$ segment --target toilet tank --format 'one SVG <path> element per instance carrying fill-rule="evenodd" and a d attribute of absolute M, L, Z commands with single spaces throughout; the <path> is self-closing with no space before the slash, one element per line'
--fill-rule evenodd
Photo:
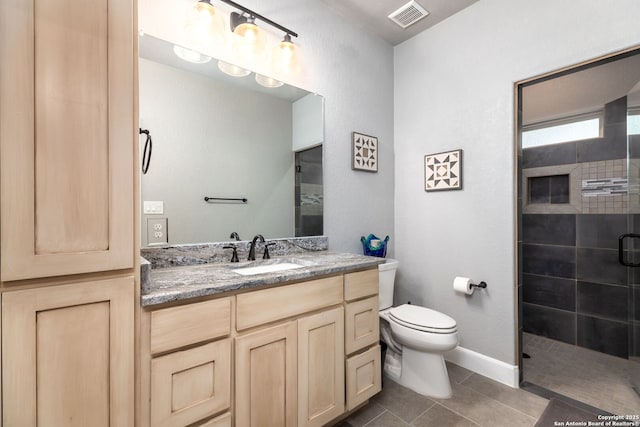
<path fill-rule="evenodd" d="M 378 266 L 379 272 L 379 310 L 382 310 L 391 307 L 393 304 L 394 284 L 396 271 L 399 263 L 397 260 L 391 259 L 387 259 L 386 262 Z"/>

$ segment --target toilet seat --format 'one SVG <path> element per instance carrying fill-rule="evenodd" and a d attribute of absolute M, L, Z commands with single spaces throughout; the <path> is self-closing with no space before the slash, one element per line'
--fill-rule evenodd
<path fill-rule="evenodd" d="M 457 331 L 457 325 L 454 319 L 440 312 L 419 306 L 407 304 L 404 304 L 389 310 L 389 318 L 396 323 L 405 327 L 416 330 L 426 332 L 440 334 L 450 334 Z"/>

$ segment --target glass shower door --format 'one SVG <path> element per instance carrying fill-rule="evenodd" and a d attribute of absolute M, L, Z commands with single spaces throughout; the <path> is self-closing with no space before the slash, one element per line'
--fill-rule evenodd
<path fill-rule="evenodd" d="M 627 141 L 628 163 L 627 167 L 629 188 L 628 193 L 628 231 L 635 236 L 640 232 L 640 107 L 634 104 L 640 103 L 640 98 L 630 93 L 628 97 L 627 118 Z M 634 267 L 629 268 L 628 276 L 629 290 L 629 310 L 628 314 L 629 322 L 629 368 L 631 385 L 640 396 L 640 269 L 638 265 L 640 261 L 640 238 L 632 238 L 628 247 L 629 253 L 633 256 Z"/>

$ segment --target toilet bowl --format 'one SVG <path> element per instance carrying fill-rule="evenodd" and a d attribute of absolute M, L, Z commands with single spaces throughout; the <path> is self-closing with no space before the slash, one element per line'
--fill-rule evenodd
<path fill-rule="evenodd" d="M 408 304 L 392 307 L 393 290 L 395 274 L 398 264 L 397 260 L 389 260 L 379 266 L 380 292 L 380 309 L 379 314 L 382 322 L 387 323 L 382 325 L 383 337 L 392 350 L 401 351 L 401 367 L 398 382 L 402 385 L 424 395 L 439 398 L 447 398 L 451 396 L 451 387 L 443 355 L 444 352 L 454 349 L 458 343 L 457 325 L 454 319 L 440 312 L 420 306 Z"/>

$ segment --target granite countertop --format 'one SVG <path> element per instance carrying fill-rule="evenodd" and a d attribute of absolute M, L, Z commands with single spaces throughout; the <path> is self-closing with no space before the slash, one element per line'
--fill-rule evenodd
<path fill-rule="evenodd" d="M 151 269 L 146 265 L 143 274 L 143 289 L 141 299 L 142 306 L 150 306 L 170 302 L 240 290 L 246 290 L 279 283 L 310 279 L 321 276 L 359 270 L 374 267 L 385 262 L 385 259 L 348 253 L 321 251 L 287 255 L 274 257 L 270 260 L 247 261 L 236 263 L 215 263 Z M 250 275 L 242 275 L 233 271 L 235 269 L 281 263 L 295 263 L 303 267 L 288 270 Z"/>

